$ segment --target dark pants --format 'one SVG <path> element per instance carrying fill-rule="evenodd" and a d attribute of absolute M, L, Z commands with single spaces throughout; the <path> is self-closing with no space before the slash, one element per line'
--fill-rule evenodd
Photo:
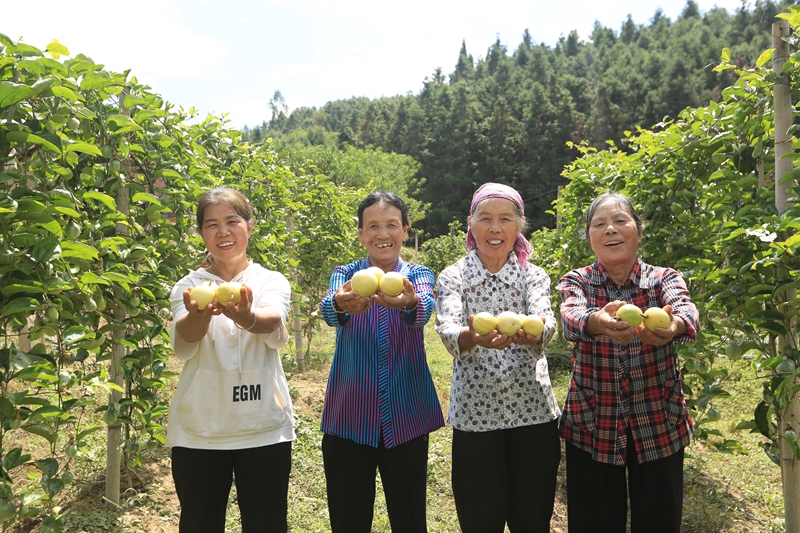
<path fill-rule="evenodd" d="M 322 441 L 322 447 L 327 489 L 328 504 L 332 533 L 370 533 L 372 524 L 376 486 L 376 470 L 380 471 L 392 533 L 423 533 L 427 532 L 426 517 L 426 497 L 428 438 L 427 434 L 389 449 L 381 442 L 378 448 L 360 444 L 351 440 L 325 434 Z"/>
<path fill-rule="evenodd" d="M 454 429 L 453 440 L 452 484 L 459 521 L 463 533 L 503 533 L 506 523 L 511 533 L 549 533 L 555 498 L 557 473 L 561 452 L 556 420 L 547 423 L 485 432 L 467 432 Z"/>
<path fill-rule="evenodd" d="M 287 533 L 287 503 L 289 478 L 291 467 L 291 442 L 285 442 L 263 447 L 235 450 L 207 450 L 176 447 L 172 448 L 172 473 L 181 508 L 179 532 L 184 533 L 224 533 L 226 510 L 234 474 L 243 533 Z"/>
<path fill-rule="evenodd" d="M 683 488 L 683 449 L 667 458 L 638 464 L 631 440 L 626 466 L 610 465 L 593 460 L 590 453 L 581 450 L 570 443 L 566 443 L 566 457 L 568 508 L 568 533 L 625 533 L 626 529 L 628 496 L 631 503 L 631 533 L 679 533 L 681 524 Z"/>

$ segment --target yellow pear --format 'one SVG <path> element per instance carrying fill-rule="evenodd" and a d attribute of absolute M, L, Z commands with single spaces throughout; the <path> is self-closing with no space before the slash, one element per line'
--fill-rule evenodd
<path fill-rule="evenodd" d="M 487 312 L 480 312 L 473 316 L 472 327 L 479 335 L 485 336 L 495 329 L 497 322 L 496 318 L 491 314 Z"/>
<path fill-rule="evenodd" d="M 637 327 L 642 323 L 643 317 L 641 309 L 637 306 L 632 304 L 624 304 L 616 312 L 615 316 L 629 324 L 632 327 Z"/>
<path fill-rule="evenodd" d="M 237 282 L 225 282 L 218 286 L 215 292 L 217 300 L 223 304 L 230 302 L 235 304 L 239 302 L 241 293 L 240 293 L 242 285 Z"/>
<path fill-rule="evenodd" d="M 664 309 L 657 307 L 651 307 L 644 312 L 644 325 L 651 331 L 655 331 L 656 328 L 668 328 L 671 321 L 669 314 Z"/>
<path fill-rule="evenodd" d="M 380 282 L 382 278 L 384 275 L 384 271 L 380 268 L 376 266 L 372 266 L 367 269 L 367 271 L 374 273 L 378 281 L 380 287 Z"/>
<path fill-rule="evenodd" d="M 497 317 L 497 328 L 499 332 L 512 336 L 518 333 L 519 329 L 521 329 L 522 323 L 518 314 L 510 311 L 503 311 Z"/>
<path fill-rule="evenodd" d="M 197 303 L 198 309 L 203 310 L 210 304 L 214 302 L 216 296 L 215 292 L 217 287 L 213 281 L 206 281 L 192 288 L 190 292 L 190 298 Z"/>
<path fill-rule="evenodd" d="M 404 282 L 404 278 L 399 272 L 388 272 L 383 275 L 379 282 L 380 291 L 385 294 L 391 296 L 398 296 L 403 290 Z"/>
<path fill-rule="evenodd" d="M 521 315 L 520 317 L 522 321 L 522 329 L 527 333 L 531 335 L 536 336 L 540 335 L 544 329 L 544 323 L 541 318 L 541 317 L 533 315 Z"/>
<path fill-rule="evenodd" d="M 351 287 L 359 296 L 364 297 L 370 296 L 375 293 L 378 288 L 378 280 L 376 275 L 368 270 L 360 270 L 355 273 L 351 279 Z"/>

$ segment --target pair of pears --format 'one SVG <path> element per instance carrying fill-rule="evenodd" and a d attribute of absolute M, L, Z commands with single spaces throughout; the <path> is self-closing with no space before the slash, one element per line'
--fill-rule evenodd
<path fill-rule="evenodd" d="M 651 331 L 655 331 L 656 328 L 668 328 L 671 321 L 669 313 L 664 309 L 657 307 L 653 307 L 649 308 L 644 312 L 637 306 L 633 304 L 623 304 L 616 312 L 615 316 L 619 319 L 626 322 L 630 326 L 635 328 L 644 323 L 645 327 Z"/>
<path fill-rule="evenodd" d="M 197 303 L 198 309 L 203 310 L 209 305 L 215 301 L 225 304 L 230 301 L 235 304 L 239 302 L 241 292 L 242 284 L 237 282 L 226 282 L 218 285 L 212 281 L 206 281 L 192 288 L 190 292 L 191 299 Z"/>
<path fill-rule="evenodd" d="M 480 312 L 473 316 L 472 328 L 480 335 L 486 335 L 496 328 L 499 333 L 513 336 L 521 329 L 526 333 L 536 336 L 540 335 L 544 329 L 544 319 L 538 316 L 521 314 L 509 311 L 503 311 L 496 317 L 487 312 Z"/>
<path fill-rule="evenodd" d="M 399 272 L 391 272 L 385 273 L 378 267 L 373 266 L 356 272 L 351 279 L 351 288 L 361 297 L 366 297 L 370 296 L 379 290 L 383 293 L 389 296 L 398 296 L 403 290 L 405 278 Z"/>

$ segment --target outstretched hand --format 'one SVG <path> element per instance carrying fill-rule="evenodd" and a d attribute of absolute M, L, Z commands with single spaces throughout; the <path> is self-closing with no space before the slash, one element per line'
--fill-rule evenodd
<path fill-rule="evenodd" d="M 238 324 L 246 326 L 253 322 L 251 307 L 253 300 L 253 294 L 250 288 L 242 284 L 240 291 L 240 298 L 238 303 L 228 302 L 223 304 L 219 302 L 214 302 L 218 307 L 220 312 Z"/>
<path fill-rule="evenodd" d="M 660 346 L 668 344 L 676 336 L 682 334 L 680 330 L 683 325 L 682 320 L 672 314 L 672 305 L 666 305 L 663 308 L 670 317 L 670 325 L 666 328 L 657 328 L 653 331 L 649 330 L 642 324 L 636 328 L 636 334 L 643 343 L 656 346 Z"/>
<path fill-rule="evenodd" d="M 419 302 L 418 296 L 416 295 L 413 284 L 405 276 L 403 279 L 403 290 L 398 296 L 390 296 L 380 291 L 371 297 L 377 305 L 391 309 L 400 310 L 404 308 L 411 309 L 415 309 Z"/>
<path fill-rule="evenodd" d="M 494 329 L 485 335 L 482 335 L 475 331 L 473 327 L 473 323 L 474 315 L 470 315 L 468 318 L 469 335 L 473 343 L 486 348 L 502 350 L 512 343 L 512 337 L 505 334 L 500 334 L 497 329 Z"/>
<path fill-rule="evenodd" d="M 363 314 L 367 312 L 372 303 L 371 297 L 361 297 L 353 289 L 349 280 L 339 287 L 333 297 L 340 309 L 351 315 Z"/>
<path fill-rule="evenodd" d="M 605 335 L 618 345 L 628 345 L 636 333 L 636 328 L 631 327 L 627 322 L 619 319 L 615 316 L 617 310 L 627 302 L 617 300 L 607 303 L 599 312 L 592 314 L 597 329 L 599 333 Z"/>

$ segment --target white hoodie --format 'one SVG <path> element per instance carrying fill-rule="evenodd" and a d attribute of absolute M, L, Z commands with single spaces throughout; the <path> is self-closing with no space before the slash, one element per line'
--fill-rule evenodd
<path fill-rule="evenodd" d="M 183 290 L 209 280 L 219 284 L 224 280 L 202 269 L 195 270 L 175 284 L 171 296 L 173 319 L 171 330 L 171 344 L 177 357 L 185 363 L 170 409 L 166 445 L 202 449 L 240 449 L 258 447 L 293 440 L 295 436 L 291 400 L 278 349 L 285 345 L 288 339 L 286 324 L 291 294 L 290 284 L 284 275 L 252 263 L 233 280 L 247 285 L 253 292 L 254 308 L 269 308 L 279 312 L 282 324 L 270 334 L 253 334 L 236 327 L 233 321 L 222 314 L 212 317 L 207 334 L 197 343 L 187 343 L 176 334 L 176 323 L 187 312 L 183 302 Z"/>

